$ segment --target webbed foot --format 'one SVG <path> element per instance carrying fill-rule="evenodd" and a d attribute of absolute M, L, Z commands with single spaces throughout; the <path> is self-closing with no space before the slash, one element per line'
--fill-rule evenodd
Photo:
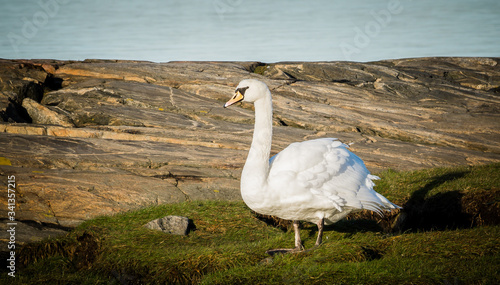
<path fill-rule="evenodd" d="M 275 254 L 280 254 L 297 253 L 302 252 L 305 250 L 303 246 L 301 246 L 291 249 L 273 249 L 266 251 L 266 253 L 272 256 L 277 255 Z"/>

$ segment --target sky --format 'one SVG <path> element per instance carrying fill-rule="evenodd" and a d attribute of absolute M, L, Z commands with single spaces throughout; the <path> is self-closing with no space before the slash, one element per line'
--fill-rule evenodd
<path fill-rule="evenodd" d="M 145 1 L 123 0 L 0 0 L 0 58 L 23 59 L 42 58 L 80 60 L 90 58 L 144 60 L 159 62 L 182 60 L 233 61 L 258 61 L 267 62 L 290 61 L 369 61 L 398 58 L 434 56 L 477 56 L 500 57 L 500 1 L 494 0 L 315 0 L 308 1 L 286 0 L 151 0 Z"/>

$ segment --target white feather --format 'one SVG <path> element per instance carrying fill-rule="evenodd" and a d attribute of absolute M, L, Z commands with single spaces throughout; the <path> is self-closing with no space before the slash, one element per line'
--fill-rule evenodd
<path fill-rule="evenodd" d="M 348 150 L 348 146 L 333 138 L 325 138 L 293 143 L 269 160 L 272 132 L 272 106 L 271 95 L 266 85 L 258 80 L 243 80 L 237 88 L 247 87 L 243 101 L 253 102 L 255 106 L 255 126 L 253 139 L 249 154 L 242 174 L 241 185 L 242 196 L 246 204 L 255 211 L 262 214 L 272 215 L 289 220 L 303 220 L 316 223 L 323 218 L 326 224 L 334 223 L 351 212 L 365 209 L 374 211 L 381 214 L 383 210 L 389 210 L 399 208 L 384 197 L 373 190 L 374 182 L 378 177 L 371 175 L 360 158 Z"/>

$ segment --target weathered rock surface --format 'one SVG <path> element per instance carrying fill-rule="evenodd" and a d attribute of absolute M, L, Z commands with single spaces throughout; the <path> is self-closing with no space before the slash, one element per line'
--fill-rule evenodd
<path fill-rule="evenodd" d="M 27 112 L 29 116 L 34 124 L 39 124 L 58 125 L 66 127 L 74 127 L 74 125 L 68 117 L 68 115 L 62 114 L 45 106 L 38 103 L 34 100 L 30 98 L 25 98 L 22 102 L 22 106 Z"/>
<path fill-rule="evenodd" d="M 71 228 L 87 219 L 155 204 L 205 199 L 239 200 L 239 177 L 251 139 L 253 127 L 253 112 L 249 104 L 225 109 L 221 106 L 232 94 L 239 81 L 244 78 L 257 78 L 269 84 L 274 97 L 275 128 L 272 152 L 276 153 L 292 142 L 321 137 L 336 137 L 351 145 L 351 150 L 363 159 L 372 173 L 385 169 L 408 170 L 432 167 L 490 163 L 500 161 L 500 67 L 498 58 L 421 58 L 362 63 L 346 62 L 286 63 L 266 64 L 254 62 L 181 62 L 158 63 L 127 61 L 89 60 L 81 62 L 46 60 L 0 60 L 0 116 L 4 122 L 0 124 L 0 165 L 0 186 L 6 189 L 7 175 L 15 174 L 17 184 L 16 219 L 39 231 Z M 6 199 L 1 199 L 0 217 L 7 217 Z"/>
<path fill-rule="evenodd" d="M 190 223 L 189 218 L 181 216 L 167 216 L 162 218 L 156 219 L 149 222 L 144 227 L 154 230 L 156 230 L 171 234 L 178 235 L 188 235 L 190 227 Z"/>

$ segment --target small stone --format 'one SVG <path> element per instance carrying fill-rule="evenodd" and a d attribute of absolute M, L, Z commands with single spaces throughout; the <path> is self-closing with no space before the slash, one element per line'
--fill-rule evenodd
<path fill-rule="evenodd" d="M 144 226 L 149 229 L 158 230 L 167 233 L 177 235 L 187 235 L 189 232 L 189 220 L 187 217 L 179 216 L 167 216 L 162 218 L 150 221 Z"/>

